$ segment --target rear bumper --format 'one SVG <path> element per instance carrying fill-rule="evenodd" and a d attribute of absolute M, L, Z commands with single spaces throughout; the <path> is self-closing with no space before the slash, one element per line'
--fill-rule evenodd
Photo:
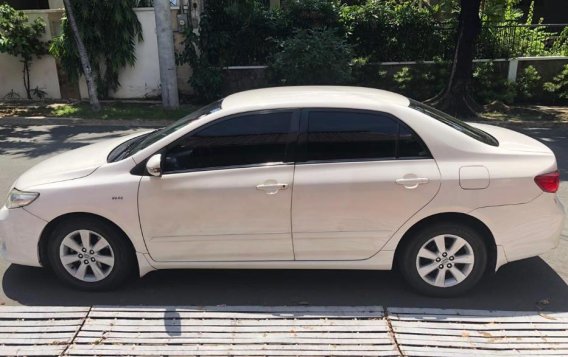
<path fill-rule="evenodd" d="M 39 250 L 38 245 L 41 234 L 47 223 L 28 212 L 22 208 L 10 209 L 3 207 L 0 210 L 0 256 L 5 260 L 12 263 L 31 266 L 41 266 L 39 256 Z"/>
<path fill-rule="evenodd" d="M 482 222 L 486 223 L 493 234 L 499 251 L 501 250 L 505 257 L 498 257 L 498 265 L 542 254 L 558 246 L 561 233 L 564 227 L 565 213 L 563 206 L 555 194 L 544 193 L 532 201 L 525 204 L 481 208 L 469 213 L 473 216 L 479 218 Z"/>

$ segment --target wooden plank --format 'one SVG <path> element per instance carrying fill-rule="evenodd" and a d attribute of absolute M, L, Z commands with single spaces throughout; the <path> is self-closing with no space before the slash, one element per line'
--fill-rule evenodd
<path fill-rule="evenodd" d="M 381 326 L 328 326 L 300 326 L 295 327 L 285 326 L 191 326 L 191 332 L 278 332 L 285 332 L 289 331 L 300 332 L 365 332 L 386 331 L 386 328 Z M 112 326 L 104 331 L 138 332 L 166 331 L 167 329 L 163 326 L 136 326 L 120 325 L 118 326 Z M 82 328 L 83 331 L 93 330 L 98 331 L 102 329 L 85 324 Z M 175 327 L 171 329 L 180 330 Z"/>
<path fill-rule="evenodd" d="M 187 349 L 175 351 L 167 351 L 168 356 L 190 356 L 194 355 L 205 356 L 292 356 L 355 356 L 359 357 L 370 356 L 374 356 L 378 357 L 385 356 L 398 356 L 399 354 L 395 351 L 304 351 L 300 349 L 295 351 L 267 350 L 236 351 L 229 349 L 225 351 L 199 351 Z M 157 351 L 141 351 L 129 349 L 115 350 L 102 350 L 95 348 L 88 350 L 75 350 L 71 348 L 65 356 L 90 356 L 94 355 L 103 356 L 130 356 L 134 355 L 141 356 L 156 356 Z"/>
<path fill-rule="evenodd" d="M 22 327 L 26 326 L 30 327 L 37 326 L 79 326 L 82 321 L 81 319 L 61 320 L 53 320 L 49 319 L 43 320 L 18 320 L 13 319 L 9 320 L 0 320 L 0 327 L 18 326 Z"/>
<path fill-rule="evenodd" d="M 76 331 L 79 325 L 73 326 L 4 326 L 0 327 L 0 335 L 7 333 L 19 333 L 42 332 L 69 332 Z"/>
<path fill-rule="evenodd" d="M 264 345 L 246 344 L 241 345 L 167 345 L 159 347 L 159 354 L 168 354 L 171 352 L 187 350 L 185 351 L 216 351 L 225 353 L 225 351 L 263 351 L 267 350 L 286 351 L 356 351 L 391 351 L 395 348 L 391 345 L 350 345 L 348 346 L 324 344 L 320 345 L 306 345 L 268 344 Z M 135 353 L 147 351 L 156 353 L 158 352 L 156 346 L 150 345 L 134 345 L 130 344 L 112 345 L 106 345 L 102 344 L 94 346 L 90 345 L 84 345 L 74 344 L 70 347 L 71 353 L 75 353 L 81 350 L 89 350 L 94 349 L 103 351 L 106 350 L 129 349 Z"/>
<path fill-rule="evenodd" d="M 50 333 L 7 333 L 0 334 L 0 339 L 4 340 L 7 339 L 12 339 L 33 338 L 44 339 L 61 338 L 65 338 L 74 336 L 74 331 L 68 332 L 62 333 L 58 332 Z"/>
<path fill-rule="evenodd" d="M 49 356 L 58 355 L 62 353 L 65 349 L 65 345 L 42 345 L 40 346 L 0 346 L 0 355 L 5 356 Z"/>
<path fill-rule="evenodd" d="M 373 339 L 379 339 L 387 336 L 387 332 L 369 333 L 343 333 L 339 332 L 331 333 L 315 333 L 311 332 L 305 333 L 299 332 L 271 332 L 269 333 L 262 333 L 262 337 L 285 337 L 308 338 L 316 338 L 320 339 L 331 338 L 350 338 Z M 99 338 L 104 335 L 106 337 L 111 338 L 172 338 L 172 333 L 164 332 L 143 333 L 135 332 L 119 332 L 97 331 L 88 331 L 80 330 L 77 337 L 95 337 Z M 184 338 L 227 338 L 236 337 L 244 339 L 248 339 L 259 340 L 259 333 L 256 332 L 252 333 L 231 333 L 227 332 L 215 333 L 199 333 L 191 331 L 186 331 L 175 337 Z"/>
<path fill-rule="evenodd" d="M 325 318 L 331 316 L 335 319 L 352 319 L 357 318 L 361 319 L 368 318 L 380 318 L 383 316 L 373 313 L 363 313 L 339 312 L 333 315 L 315 312 L 270 314 L 271 313 L 241 313 L 219 312 L 180 312 L 176 311 L 156 312 L 133 312 L 111 311 L 92 311 L 89 315 L 90 318 L 111 318 L 134 319 L 143 319 L 186 318 L 216 318 L 239 319 L 286 319 L 295 318 L 310 319 L 308 318 L 317 319 Z"/>
<path fill-rule="evenodd" d="M 433 348 L 418 346 L 413 346 L 411 347 L 401 347 L 402 352 L 406 355 L 411 356 L 431 356 L 440 357 L 473 356 L 471 357 L 480 356 L 515 356 L 538 355 L 543 356 L 547 355 L 564 356 L 568 356 L 568 349 L 550 350 L 537 350 L 533 351 L 525 350 L 520 351 L 510 350 L 503 350 L 499 351 L 491 350 L 477 350 L 453 348 Z"/>
<path fill-rule="evenodd" d="M 499 329 L 485 330 L 438 329 L 421 328 L 393 326 L 393 331 L 398 334 L 410 334 L 434 336 L 449 336 L 472 337 L 484 337 L 488 338 L 511 337 L 529 337 L 537 335 L 543 337 L 564 337 L 568 342 L 568 330 L 542 330 L 538 329 L 516 330 Z"/>
<path fill-rule="evenodd" d="M 129 306 L 94 306 L 91 311 L 112 311 L 135 312 L 163 312 L 167 311 L 188 312 L 248 312 L 259 313 L 261 312 L 274 314 L 275 313 L 287 313 L 296 312 L 300 313 L 309 312 L 321 312 L 330 313 L 334 315 L 339 312 L 370 312 L 378 314 L 383 314 L 384 310 L 382 306 L 230 306 L 221 305 L 217 306 Z"/>
<path fill-rule="evenodd" d="M 55 337 L 45 338 L 40 337 L 18 338 L 12 338 L 8 339 L 0 338 L 0 345 L 62 345 L 62 344 L 66 345 L 71 342 L 73 335 L 68 335 L 66 336 Z"/>
<path fill-rule="evenodd" d="M 568 323 L 568 319 L 550 318 L 546 318 L 543 316 L 526 316 L 521 319 L 520 317 L 502 317 L 480 316 L 453 316 L 449 315 L 445 316 L 437 315 L 393 315 L 388 318 L 394 321 L 422 321 L 445 322 L 456 322 L 479 323 L 501 323 L 505 322 L 512 323 Z"/>
<path fill-rule="evenodd" d="M 440 329 L 451 329 L 474 330 L 531 330 L 535 329 L 544 330 L 564 330 L 568 329 L 568 324 L 564 323 L 547 323 L 543 324 L 539 323 L 502 323 L 498 322 L 494 323 L 473 323 L 451 322 L 421 321 L 409 321 L 391 320 L 391 325 L 394 326 L 415 327 L 419 328 Z"/>
<path fill-rule="evenodd" d="M 555 341 L 544 341 L 539 338 L 528 340 L 528 338 L 508 339 L 497 339 L 479 338 L 475 337 L 458 339 L 454 338 L 447 339 L 448 336 L 434 336 L 428 337 L 412 335 L 397 335 L 397 340 L 400 345 L 408 346 L 409 345 L 443 347 L 458 347 L 469 348 L 492 349 L 554 349 L 568 349 L 568 343 L 563 343 Z"/>
<path fill-rule="evenodd" d="M 282 319 L 278 320 L 274 319 L 257 320 L 249 319 L 240 320 L 236 319 L 164 319 L 159 321 L 160 324 L 166 326 L 255 326 L 295 326 L 299 325 L 306 326 L 316 326 L 320 325 L 327 326 L 387 326 L 386 320 L 380 319 L 350 320 L 322 319 Z M 107 326 L 155 326 L 158 322 L 154 319 L 94 319 L 90 318 L 85 321 L 85 325 L 90 326 L 95 326 L 103 328 Z"/>
<path fill-rule="evenodd" d="M 281 343 L 290 344 L 304 344 L 308 345 L 313 344 L 352 345 L 359 345 L 363 344 L 376 345 L 392 345 L 392 339 L 387 335 L 383 337 L 368 339 L 359 339 L 355 334 L 349 338 L 299 338 L 291 336 L 283 337 L 259 336 L 243 339 L 238 336 L 234 337 L 220 338 L 211 338 L 207 336 L 194 337 L 146 338 L 143 336 L 135 338 L 127 337 L 109 337 L 105 336 L 97 337 L 78 337 L 73 341 L 78 344 L 102 344 L 113 344 L 117 343 L 124 344 L 186 344 L 277 344 Z"/>
<path fill-rule="evenodd" d="M 0 315 L 7 312 L 16 313 L 42 313 L 47 311 L 52 312 L 81 312 L 86 313 L 90 310 L 88 306 L 0 306 Z"/>
<path fill-rule="evenodd" d="M 59 312 L 58 311 L 52 312 L 45 312 L 46 310 L 43 312 L 34 312 L 30 313 L 14 312 L 0 312 L 0 319 L 36 319 L 74 319 L 78 318 L 80 319 L 86 316 L 87 312 L 67 312 L 63 311 Z"/>

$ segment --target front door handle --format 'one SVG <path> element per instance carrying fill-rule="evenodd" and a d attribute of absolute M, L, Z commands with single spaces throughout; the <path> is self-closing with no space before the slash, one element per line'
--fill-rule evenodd
<path fill-rule="evenodd" d="M 272 195 L 278 193 L 279 191 L 287 189 L 288 185 L 288 184 L 283 183 L 279 183 L 265 182 L 267 183 L 260 184 L 256 186 L 256 189 L 259 190 L 266 192 L 268 194 Z"/>
<path fill-rule="evenodd" d="M 409 189 L 413 189 L 418 187 L 421 184 L 425 184 L 429 182 L 429 178 L 413 177 L 411 178 L 400 178 L 395 181 L 397 184 L 405 186 L 405 188 Z"/>

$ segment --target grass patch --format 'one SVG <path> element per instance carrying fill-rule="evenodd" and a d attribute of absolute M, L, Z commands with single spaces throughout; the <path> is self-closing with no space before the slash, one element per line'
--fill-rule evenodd
<path fill-rule="evenodd" d="M 130 103 L 124 102 L 102 103 L 102 109 L 98 112 L 93 112 L 88 103 L 32 103 L 22 102 L 18 103 L 11 102 L 7 103 L 0 103 L 0 117 L 12 117 L 16 116 L 25 117 L 47 117 L 92 119 L 107 120 L 124 120 L 131 119 L 154 120 L 176 120 L 198 109 L 199 105 L 187 104 L 181 105 L 179 109 L 175 110 L 165 110 L 160 104 L 148 103 Z"/>

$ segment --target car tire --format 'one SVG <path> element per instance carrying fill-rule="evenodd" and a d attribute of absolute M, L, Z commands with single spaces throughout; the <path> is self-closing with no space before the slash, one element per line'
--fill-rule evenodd
<path fill-rule="evenodd" d="M 411 287 L 422 294 L 439 297 L 449 297 L 463 294 L 475 286 L 484 275 L 487 268 L 488 256 L 487 248 L 482 235 L 471 226 L 447 223 L 424 227 L 412 233 L 405 242 L 398 258 L 398 267 L 405 279 Z"/>
<path fill-rule="evenodd" d="M 68 285 L 83 290 L 95 291 L 115 289 L 133 275 L 136 266 L 134 253 L 124 233 L 108 222 L 94 218 L 86 218 L 82 217 L 62 222 L 57 225 L 51 234 L 47 252 L 50 265 L 58 278 Z"/>

